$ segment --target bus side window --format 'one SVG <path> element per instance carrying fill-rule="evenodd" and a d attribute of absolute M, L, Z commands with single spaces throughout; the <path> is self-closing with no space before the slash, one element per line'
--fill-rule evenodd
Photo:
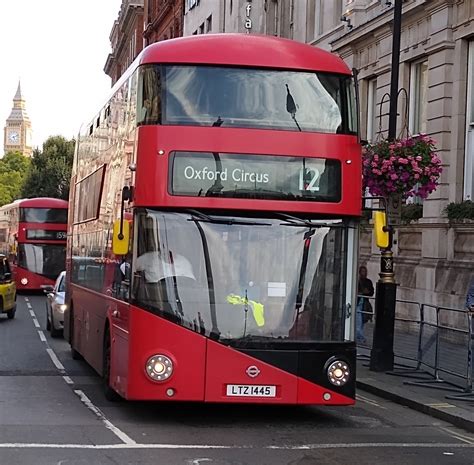
<path fill-rule="evenodd" d="M 137 125 L 142 125 L 161 124 L 161 81 L 160 68 L 156 65 L 142 67 L 139 77 L 138 99 L 137 120 Z"/>

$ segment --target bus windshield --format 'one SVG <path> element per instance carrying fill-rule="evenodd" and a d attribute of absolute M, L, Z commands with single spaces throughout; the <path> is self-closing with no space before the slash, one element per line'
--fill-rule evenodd
<path fill-rule="evenodd" d="M 354 108 L 353 83 L 351 76 L 316 72 L 228 67 L 175 65 L 148 65 L 141 68 L 138 101 L 138 124 L 188 125 L 270 129 L 343 134 L 357 134 Z"/>
<path fill-rule="evenodd" d="M 43 223 L 49 223 L 60 224 L 67 223 L 68 213 L 68 209 L 48 208 L 20 208 L 20 222 Z"/>
<path fill-rule="evenodd" d="M 197 332 L 237 347 L 283 342 L 325 342 L 344 341 L 345 309 L 345 260 L 348 225 L 340 219 L 316 223 L 275 216 L 253 217 L 207 215 L 196 212 L 182 213 L 142 210 L 136 218 L 137 232 L 137 254 L 133 261 L 134 279 L 131 296 L 136 304 Z"/>
<path fill-rule="evenodd" d="M 34 244 L 28 244 L 22 243 L 18 245 L 18 266 L 51 279 L 56 279 L 60 273 L 64 269 L 66 248 L 64 245 Z"/>

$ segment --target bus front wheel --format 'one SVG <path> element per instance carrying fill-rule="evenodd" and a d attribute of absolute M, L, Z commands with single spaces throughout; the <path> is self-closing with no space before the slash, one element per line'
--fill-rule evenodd
<path fill-rule="evenodd" d="M 110 401 L 115 402 L 121 399 L 119 395 L 110 385 L 111 358 L 111 344 L 110 333 L 109 328 L 106 328 L 104 337 L 103 360 L 103 389 L 105 398 Z"/>

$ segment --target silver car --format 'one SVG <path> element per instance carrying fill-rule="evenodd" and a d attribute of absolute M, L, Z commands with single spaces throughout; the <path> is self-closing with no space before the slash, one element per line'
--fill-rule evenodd
<path fill-rule="evenodd" d="M 46 329 L 50 332 L 52 337 L 60 337 L 63 335 L 64 317 L 64 311 L 66 310 L 65 299 L 65 279 L 66 271 L 61 272 L 56 281 L 54 286 L 42 286 L 47 296 L 46 306 L 47 314 L 47 325 Z"/>

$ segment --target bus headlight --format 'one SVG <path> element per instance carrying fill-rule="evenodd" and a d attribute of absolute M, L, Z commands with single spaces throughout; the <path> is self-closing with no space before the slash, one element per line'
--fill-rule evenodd
<path fill-rule="evenodd" d="M 350 370 L 348 364 L 343 361 L 337 360 L 332 362 L 327 369 L 327 375 L 329 380 L 333 385 L 337 386 L 341 386 L 345 385 L 348 381 L 350 377 Z"/>
<path fill-rule="evenodd" d="M 154 381 L 164 381 L 170 378 L 173 372 L 173 364 L 172 360 L 168 357 L 162 354 L 158 354 L 149 358 L 146 364 L 145 369 L 148 377 Z"/>
<path fill-rule="evenodd" d="M 65 304 L 61 304 L 58 306 L 58 310 L 62 313 L 65 313 L 63 312 L 67 309 L 67 305 Z"/>
<path fill-rule="evenodd" d="M 28 283 L 28 279 L 26 278 L 22 278 L 20 282 L 21 282 L 22 285 L 27 285 Z"/>

